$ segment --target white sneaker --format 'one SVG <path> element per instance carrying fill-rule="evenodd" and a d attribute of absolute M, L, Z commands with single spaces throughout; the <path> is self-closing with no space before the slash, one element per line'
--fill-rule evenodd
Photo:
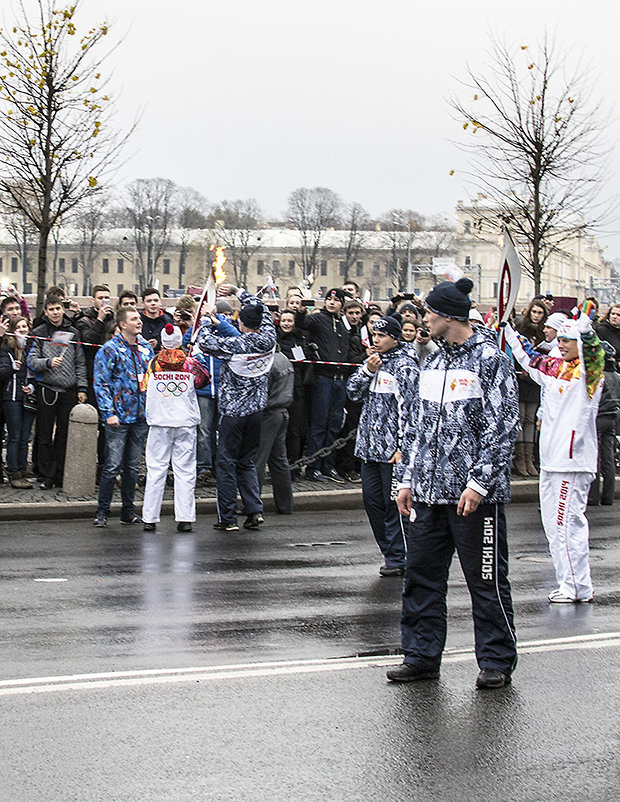
<path fill-rule="evenodd" d="M 561 603 L 566 604 L 583 602 L 584 603 L 588 603 L 592 601 L 593 597 L 586 599 L 576 599 L 568 596 L 561 592 L 560 589 L 555 589 L 557 590 L 552 591 L 548 596 L 549 601 L 553 603 Z"/>

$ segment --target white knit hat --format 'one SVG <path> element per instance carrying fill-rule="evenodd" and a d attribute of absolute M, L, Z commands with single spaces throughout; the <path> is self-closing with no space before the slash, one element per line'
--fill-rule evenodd
<path fill-rule="evenodd" d="M 171 349 L 180 348 L 182 341 L 182 336 L 180 328 L 169 323 L 168 322 L 162 331 L 161 336 L 162 347 L 165 349 Z"/>

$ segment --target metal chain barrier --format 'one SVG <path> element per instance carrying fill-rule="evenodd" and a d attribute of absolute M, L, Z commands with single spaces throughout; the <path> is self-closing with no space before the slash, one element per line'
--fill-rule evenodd
<path fill-rule="evenodd" d="M 291 471 L 292 470 L 305 467 L 326 456 L 327 456 L 333 452 L 342 448 L 351 440 L 356 436 L 357 432 L 357 427 L 351 430 L 346 436 L 335 440 L 333 444 L 327 447 L 322 448 L 314 454 L 301 458 L 290 464 Z"/>

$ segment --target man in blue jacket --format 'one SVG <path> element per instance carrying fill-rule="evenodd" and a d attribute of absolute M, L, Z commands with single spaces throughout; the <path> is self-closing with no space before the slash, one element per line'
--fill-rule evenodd
<path fill-rule="evenodd" d="M 99 486 L 98 507 L 93 526 L 106 528 L 116 477 L 121 472 L 121 494 L 122 506 L 120 519 L 122 524 L 133 524 L 141 522 L 135 511 L 134 498 L 139 466 L 148 429 L 145 413 L 145 391 L 143 387 L 144 377 L 155 351 L 141 335 L 142 321 L 137 310 L 127 307 L 118 310 L 116 319 L 120 332 L 99 349 L 94 362 L 94 389 L 100 414 L 105 425 L 105 458 Z"/>

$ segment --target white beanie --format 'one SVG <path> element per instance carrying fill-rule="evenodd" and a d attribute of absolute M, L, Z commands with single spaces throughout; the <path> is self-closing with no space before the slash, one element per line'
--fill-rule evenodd
<path fill-rule="evenodd" d="M 173 325 L 168 322 L 162 331 L 161 336 L 162 347 L 165 349 L 175 349 L 180 347 L 182 342 L 182 335 L 179 327 Z"/>
<path fill-rule="evenodd" d="M 566 323 L 569 319 L 566 315 L 560 312 L 555 312 L 548 316 L 543 326 L 547 326 L 557 331 L 562 324 Z"/>

